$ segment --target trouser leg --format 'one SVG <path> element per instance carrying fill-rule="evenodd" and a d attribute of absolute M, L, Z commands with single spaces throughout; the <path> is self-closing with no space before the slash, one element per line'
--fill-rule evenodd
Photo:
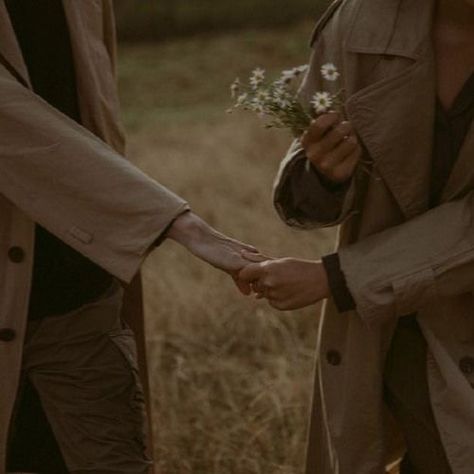
<path fill-rule="evenodd" d="M 8 447 L 7 466 L 7 472 L 29 472 L 53 474 L 67 474 L 67 469 L 58 445 L 43 409 L 38 395 L 28 378 L 24 377 L 19 392 L 16 413 L 12 423 L 10 441 Z"/>
<path fill-rule="evenodd" d="M 414 316 L 401 319 L 394 335 L 386 363 L 384 377 L 386 402 L 401 427 L 407 446 L 407 453 L 402 465 L 401 474 L 452 474 L 440 437 L 432 409 L 426 372 L 427 344 Z"/>
<path fill-rule="evenodd" d="M 151 463 L 145 454 L 146 432 L 146 421 L 144 397 L 139 380 L 134 337 L 131 331 L 123 326 L 119 318 L 121 297 L 121 292 L 117 291 L 107 297 L 66 315 L 44 319 L 25 346 L 24 357 L 24 370 L 39 396 L 43 408 L 70 473 L 107 474 L 143 474 L 149 471 Z"/>

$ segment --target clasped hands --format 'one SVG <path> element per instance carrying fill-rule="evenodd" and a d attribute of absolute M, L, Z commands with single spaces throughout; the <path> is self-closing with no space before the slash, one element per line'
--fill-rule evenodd
<path fill-rule="evenodd" d="M 244 258 L 250 262 L 238 273 L 237 281 L 240 286 L 248 285 L 246 294 L 256 293 L 258 299 L 266 298 L 271 306 L 279 310 L 284 311 L 299 309 L 316 303 L 328 297 L 330 293 L 326 271 L 321 261 L 317 261 L 288 258 L 270 259 L 259 254 L 247 251 L 242 251 Z"/>
<path fill-rule="evenodd" d="M 257 294 L 257 298 L 267 298 L 271 306 L 283 311 L 301 308 L 315 303 L 328 296 L 329 292 L 326 274 L 321 262 L 289 258 L 275 259 L 267 257 L 259 253 L 255 248 L 221 234 L 192 212 L 187 212 L 176 219 L 169 231 L 167 237 L 181 244 L 197 257 L 211 265 L 227 273 L 232 277 L 240 291 L 245 295 Z"/>
<path fill-rule="evenodd" d="M 267 298 L 272 306 L 280 310 L 289 310 L 298 309 L 315 303 L 330 296 L 330 291 L 327 274 L 321 261 L 314 261 L 289 258 L 261 260 L 262 256 L 244 249 L 243 256 L 252 263 L 245 266 L 238 274 L 238 281 L 240 285 L 249 285 L 246 290 L 255 292 L 258 298 Z M 340 184 L 348 182 L 354 174 L 362 155 L 362 147 L 355 133 L 351 123 L 343 119 L 339 113 L 332 112 L 321 115 L 313 120 L 308 129 L 300 139 L 301 145 L 305 152 L 306 157 L 316 171 L 330 182 Z"/>
<path fill-rule="evenodd" d="M 298 309 L 315 303 L 329 296 L 330 292 L 327 275 L 322 262 L 289 258 L 273 259 L 260 254 L 255 248 L 232 239 L 218 232 L 192 212 L 188 212 L 177 218 L 166 236 L 181 244 L 199 258 L 231 275 L 241 292 L 246 295 L 256 294 L 258 298 L 266 298 L 273 307 L 282 311 Z M 351 178 L 362 155 L 362 148 L 350 122 L 344 120 L 338 113 L 330 112 L 315 119 L 299 140 L 308 160 L 318 173 L 322 175 L 328 180 L 335 183 L 345 183 Z"/>

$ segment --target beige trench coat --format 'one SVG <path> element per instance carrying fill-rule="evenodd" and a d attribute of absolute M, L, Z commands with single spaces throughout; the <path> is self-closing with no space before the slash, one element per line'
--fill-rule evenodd
<path fill-rule="evenodd" d="M 359 170 L 348 191 L 341 197 L 329 193 L 316 183 L 313 192 L 319 194 L 320 206 L 307 211 L 303 197 L 291 189 L 288 179 L 296 162 L 306 158 L 296 141 L 282 164 L 275 188 L 275 206 L 287 224 L 305 228 L 341 225 L 338 243 L 342 269 L 357 305 L 357 312 L 339 314 L 331 299 L 325 304 L 319 332 L 314 392 L 308 451 L 307 474 L 381 474 L 394 455 L 394 426 L 382 402 L 382 370 L 393 332 L 399 317 L 416 312 L 428 345 L 427 368 L 431 399 L 440 433 L 454 474 L 473 474 L 474 467 L 474 131 L 472 127 L 443 193 L 441 205 L 429 211 L 428 204 L 436 87 L 434 56 L 430 35 L 434 9 L 434 0 L 342 0 L 334 3 L 315 30 L 311 66 L 302 90 L 305 101 L 321 87 L 319 69 L 326 62 L 333 62 L 340 68 L 347 96 L 347 113 L 367 151 L 365 158 L 371 162 L 371 172 Z"/>
<path fill-rule="evenodd" d="M 123 158 L 124 142 L 118 115 L 119 109 L 114 72 L 115 62 L 115 35 L 111 0 L 63 0 L 71 35 L 83 127 L 54 109 L 31 91 L 28 75 L 4 2 L 0 0 L 0 374 L 2 382 L 0 393 L 0 473 L 4 473 L 7 438 L 18 386 L 27 314 L 34 246 L 34 221 L 38 223 L 127 284 L 136 276 L 140 266 L 156 239 L 176 216 L 187 209 L 187 203 L 143 174 Z M 139 281 L 135 279 L 130 300 L 124 304 L 128 312 L 141 317 L 141 298 Z M 143 322 L 138 319 L 131 323 L 140 330 Z"/>

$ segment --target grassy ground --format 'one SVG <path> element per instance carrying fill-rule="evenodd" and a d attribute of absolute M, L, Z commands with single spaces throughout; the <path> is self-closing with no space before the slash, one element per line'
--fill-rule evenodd
<path fill-rule="evenodd" d="M 228 278 L 192 258 L 172 243 L 165 243 L 148 261 L 145 267 L 148 318 L 147 323 L 152 383 L 157 466 L 159 474 L 296 474 L 302 472 L 305 434 L 308 413 L 318 308 L 280 315 L 263 303 L 240 297 Z M 276 169 L 291 139 L 286 133 L 265 130 L 255 118 L 244 114 L 227 115 L 229 83 L 238 75 L 242 77 L 257 64 L 275 71 L 306 62 L 308 54 L 307 41 L 312 24 L 301 24 L 290 29 L 275 31 L 248 31 L 211 38 L 186 40 L 155 45 L 121 45 L 120 78 L 125 121 L 129 134 L 130 154 L 139 166 L 189 200 L 196 212 L 225 232 L 256 245 L 268 254 L 316 258 L 331 249 L 334 232 L 299 232 L 287 228 L 278 220 L 271 204 L 271 188 Z"/>

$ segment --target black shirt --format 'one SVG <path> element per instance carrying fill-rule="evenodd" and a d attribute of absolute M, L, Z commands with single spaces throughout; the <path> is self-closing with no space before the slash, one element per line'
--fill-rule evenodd
<path fill-rule="evenodd" d="M 69 32 L 61 0 L 6 0 L 6 4 L 30 77 L 34 91 L 50 104 L 77 122 L 81 122 L 72 52 Z M 29 313 L 30 319 L 38 319 L 46 316 L 63 314 L 78 308 L 100 296 L 112 283 L 113 277 L 104 270 L 64 243 L 39 225 L 36 225 L 35 254 Z"/>

